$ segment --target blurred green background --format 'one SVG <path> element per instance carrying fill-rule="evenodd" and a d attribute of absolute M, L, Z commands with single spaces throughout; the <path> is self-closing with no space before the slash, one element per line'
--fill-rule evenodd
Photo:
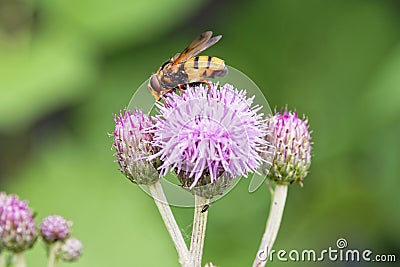
<path fill-rule="evenodd" d="M 264 92 L 272 108 L 287 106 L 308 116 L 313 132 L 314 150 L 311 171 L 302 188 L 295 186 L 290 187 L 286 209 L 275 249 L 324 249 L 334 247 L 338 238 L 346 238 L 350 248 L 369 249 L 377 253 L 400 255 L 400 163 L 400 1 L 366 0 L 343 0 L 331 1 L 313 0 L 223 1 L 182 0 L 156 1 L 0 0 L 0 189 L 30 200 L 30 204 L 38 213 L 37 221 L 49 214 L 61 214 L 74 221 L 74 235 L 82 240 L 85 246 L 83 259 L 69 266 L 101 267 L 110 266 L 178 266 L 176 253 L 152 199 L 122 176 L 113 161 L 112 140 L 107 134 L 113 131 L 112 115 L 126 106 L 135 90 L 164 61 L 182 49 L 196 36 L 207 29 L 223 35 L 223 39 L 205 54 L 218 56 L 253 79 Z M 250 266 L 261 239 L 269 207 L 269 192 L 265 187 L 250 195 L 247 191 L 249 180 L 242 180 L 234 190 L 210 208 L 204 258 L 221 266 Z M 40 243 L 27 253 L 29 266 L 45 266 L 45 253 Z M 190 236 L 192 214 L 190 209 L 175 208 L 174 212 L 183 230 Z M 374 266 L 366 263 L 295 263 L 296 266 Z M 286 266 L 287 263 L 272 262 L 269 266 Z"/>

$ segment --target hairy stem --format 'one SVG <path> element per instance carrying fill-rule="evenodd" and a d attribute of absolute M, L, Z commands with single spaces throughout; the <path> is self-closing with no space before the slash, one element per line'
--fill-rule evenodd
<path fill-rule="evenodd" d="M 203 207 L 209 204 L 209 199 L 195 195 L 195 204 L 194 215 L 192 235 L 190 248 L 191 260 L 191 265 L 189 266 L 196 267 L 201 267 L 202 256 L 203 252 L 206 229 L 208 211 L 202 212 Z"/>
<path fill-rule="evenodd" d="M 56 251 L 58 243 L 53 243 L 55 244 L 51 244 L 49 248 L 48 263 L 48 267 L 56 267 L 57 263 Z"/>
<path fill-rule="evenodd" d="M 156 182 L 155 184 L 149 185 L 149 188 L 151 193 L 158 208 L 162 218 L 171 237 L 173 241 L 179 256 L 179 260 L 182 266 L 191 266 L 187 265 L 189 260 L 189 252 L 180 230 L 173 215 L 163 190 L 160 182 Z"/>
<path fill-rule="evenodd" d="M 17 267 L 26 267 L 25 257 L 23 253 L 24 252 L 19 252 L 21 253 L 15 253 L 14 256 L 14 266 Z"/>
<path fill-rule="evenodd" d="M 265 231 L 255 259 L 253 263 L 253 267 L 261 267 L 265 266 L 268 260 L 269 254 L 275 241 L 280 227 L 281 221 L 283 214 L 286 200 L 288 187 L 287 185 L 277 185 L 274 190 L 269 216 L 267 222 Z"/>

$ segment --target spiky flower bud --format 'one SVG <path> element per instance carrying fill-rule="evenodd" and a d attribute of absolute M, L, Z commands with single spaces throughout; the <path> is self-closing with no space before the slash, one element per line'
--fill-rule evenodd
<path fill-rule="evenodd" d="M 81 242 L 77 239 L 73 237 L 70 237 L 62 242 L 58 247 L 56 251 L 56 257 L 66 262 L 72 262 L 78 260 L 82 253 L 83 247 Z"/>
<path fill-rule="evenodd" d="M 37 229 L 35 224 L 34 217 L 26 201 L 22 201 L 15 195 L 10 195 L 4 196 L 4 193 L 0 198 L 0 247 L 16 253 L 21 252 L 32 247 L 37 238 Z"/>
<path fill-rule="evenodd" d="M 63 240 L 67 238 L 69 236 L 70 232 L 70 227 L 69 223 L 66 219 L 61 216 L 57 215 L 52 215 L 47 217 L 41 222 L 40 229 L 40 233 L 43 239 L 46 243 L 53 243 L 59 240 Z"/>
<path fill-rule="evenodd" d="M 135 183 L 149 185 L 159 180 L 159 174 L 156 169 L 159 160 L 155 157 L 152 161 L 148 161 L 146 158 L 154 154 L 154 149 L 150 143 L 152 140 L 152 135 L 149 131 L 153 126 L 153 122 L 151 117 L 145 114 L 141 110 L 136 110 L 132 113 L 126 110 L 114 118 L 115 122 L 114 139 L 114 146 L 116 151 L 115 155 L 121 171 L 129 180 Z"/>
<path fill-rule="evenodd" d="M 308 173 L 311 162 L 311 138 L 307 118 L 300 119 L 296 112 L 290 112 L 285 109 L 283 113 L 276 112 L 276 114 L 268 119 L 268 126 L 271 133 L 267 138 L 275 148 L 272 166 L 267 174 L 268 178 L 279 184 L 291 184 L 298 181 L 302 186 L 302 182 Z"/>
<path fill-rule="evenodd" d="M 210 84 L 206 86 L 187 87 L 182 96 L 171 92 L 166 99 L 166 105 L 158 105 L 159 113 L 154 132 L 153 145 L 159 148 L 159 152 L 155 156 L 160 157 L 163 162 L 160 168 L 161 174 L 165 175 L 171 169 L 176 171 L 183 185 L 191 190 L 197 187 L 215 183 L 220 177 L 223 183 L 213 188 L 219 189 L 226 188 L 229 184 L 229 180 L 237 176 L 246 176 L 256 170 L 263 160 L 258 153 L 266 147 L 267 143 L 263 138 L 267 129 L 265 122 L 262 118 L 263 114 L 259 113 L 260 106 L 252 106 L 254 98 L 249 98 L 245 90 L 238 90 L 229 85 Z M 216 195 L 221 192 L 212 192 L 207 188 L 207 194 Z"/>

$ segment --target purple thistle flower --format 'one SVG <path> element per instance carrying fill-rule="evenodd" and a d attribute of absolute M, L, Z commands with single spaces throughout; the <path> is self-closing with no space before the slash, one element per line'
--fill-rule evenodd
<path fill-rule="evenodd" d="M 40 232 L 42 237 L 45 242 L 50 243 L 56 242 L 56 241 L 65 239 L 69 236 L 70 232 L 70 228 L 69 224 L 67 220 L 61 216 L 57 215 L 53 215 L 46 217 L 41 223 L 40 228 Z"/>
<path fill-rule="evenodd" d="M 275 151 L 272 166 L 267 176 L 272 180 L 280 184 L 290 184 L 298 181 L 302 186 L 302 182 L 308 173 L 308 170 L 311 164 L 311 133 L 310 133 L 307 119 L 300 119 L 296 112 L 290 112 L 285 109 L 283 113 L 276 112 L 276 114 L 268 119 L 269 128 L 272 134 L 269 137 L 271 142 L 275 147 Z"/>
<path fill-rule="evenodd" d="M 145 114 L 141 110 L 136 110 L 132 113 L 126 110 L 122 113 L 114 117 L 115 123 L 115 129 L 113 134 L 114 140 L 114 146 L 116 151 L 115 155 L 121 171 L 128 179 L 135 183 L 142 184 L 151 184 L 155 182 L 159 179 L 159 174 L 153 165 L 157 163 L 156 158 L 153 162 L 149 162 L 146 158 L 154 154 L 154 149 L 150 143 L 152 140 L 152 135 L 149 131 L 153 126 L 153 122 L 151 117 Z"/>
<path fill-rule="evenodd" d="M 2 194 L 0 197 L 0 247 L 4 248 L 16 253 L 21 252 L 33 246 L 37 238 L 37 229 L 35 224 L 34 217 L 26 201 L 22 201 L 15 195 L 8 195 Z"/>
<path fill-rule="evenodd" d="M 190 185 L 190 189 L 196 186 L 212 183 L 225 172 L 230 178 L 241 175 L 246 176 L 257 169 L 263 161 L 259 153 L 265 150 L 268 144 L 263 138 L 267 131 L 266 125 L 262 118 L 263 114 L 256 113 L 262 108 L 258 106 L 251 107 L 254 97 L 248 98 L 244 89 L 240 91 L 227 84 L 221 87 L 217 84 L 209 84 L 210 88 L 204 86 L 188 87 L 182 96 L 172 93 L 167 96 L 165 105 L 158 104 L 159 112 L 154 133 L 153 145 L 159 148 L 159 152 L 149 158 L 159 157 L 163 162 L 159 169 L 162 176 L 167 174 L 170 168 L 176 170 L 179 176 L 183 176 L 186 181 L 185 185 Z M 207 177 L 207 181 L 203 181 L 202 177 Z"/>
<path fill-rule="evenodd" d="M 77 260 L 81 256 L 83 248 L 82 244 L 78 239 L 71 237 L 62 242 L 56 251 L 56 256 L 63 261 L 68 262 L 72 262 Z"/>

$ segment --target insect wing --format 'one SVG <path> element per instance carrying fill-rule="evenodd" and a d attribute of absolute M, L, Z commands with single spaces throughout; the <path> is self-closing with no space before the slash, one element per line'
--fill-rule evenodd
<path fill-rule="evenodd" d="M 172 59 L 173 63 L 173 65 L 176 65 L 189 59 L 205 50 L 220 40 L 222 36 L 221 35 L 211 38 L 212 34 L 212 31 L 207 31 L 199 36 L 187 47 L 179 54 Z"/>

